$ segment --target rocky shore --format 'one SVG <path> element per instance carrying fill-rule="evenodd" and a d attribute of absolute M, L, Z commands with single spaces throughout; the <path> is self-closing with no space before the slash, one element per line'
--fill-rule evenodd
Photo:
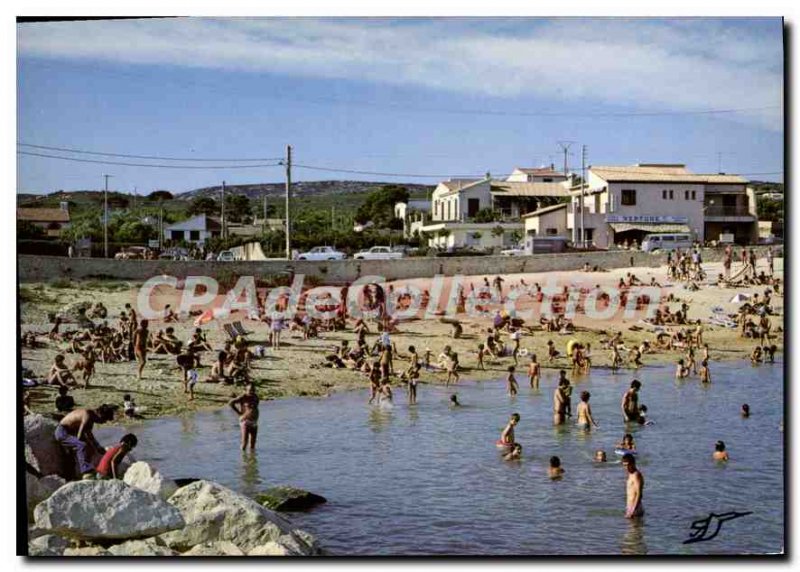
<path fill-rule="evenodd" d="M 149 464 L 141 461 L 128 464 L 122 480 L 87 480 L 66 482 L 69 462 L 54 437 L 56 422 L 40 414 L 25 417 L 25 453 L 27 465 L 28 541 L 29 556 L 309 556 L 324 554 L 322 548 L 312 535 L 296 528 L 289 519 L 250 498 L 212 481 L 199 479 L 181 486 Z"/>

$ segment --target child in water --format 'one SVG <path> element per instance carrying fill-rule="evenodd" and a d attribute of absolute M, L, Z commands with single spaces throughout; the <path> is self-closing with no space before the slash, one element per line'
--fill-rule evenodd
<path fill-rule="evenodd" d="M 507 385 L 507 389 L 510 396 L 517 396 L 518 385 L 514 376 L 515 366 L 509 366 L 508 368 Z"/>
<path fill-rule="evenodd" d="M 699 373 L 700 381 L 703 383 L 711 383 L 711 376 L 710 371 L 708 365 L 708 360 L 704 359 L 701 363 L 701 367 Z"/>
<path fill-rule="evenodd" d="M 684 366 L 684 360 L 680 358 L 677 362 L 675 375 L 676 379 L 682 379 L 688 377 L 689 373 L 689 369 Z"/>
<path fill-rule="evenodd" d="M 540 375 L 540 365 L 537 361 L 536 354 L 531 355 L 531 360 L 528 369 L 528 375 L 529 379 L 530 387 L 535 389 L 539 389 Z"/>
<path fill-rule="evenodd" d="M 626 433 L 623 438 L 622 442 L 617 445 L 617 449 L 622 449 L 628 451 L 636 451 L 636 446 L 632 434 Z"/>
<path fill-rule="evenodd" d="M 510 452 L 506 453 L 502 458 L 506 461 L 518 460 L 521 458 L 522 446 L 516 442 L 512 447 Z"/>
<path fill-rule="evenodd" d="M 452 394 L 449 400 L 449 404 L 454 407 L 458 407 L 462 405 L 459 402 L 456 394 Z"/>
<path fill-rule="evenodd" d="M 594 457 L 594 461 L 599 463 L 603 463 L 607 462 L 607 457 L 605 451 L 601 450 L 597 450 Z"/>
<path fill-rule="evenodd" d="M 549 463 L 548 474 L 550 478 L 554 480 L 562 478 L 565 470 L 561 466 L 561 462 L 559 456 L 552 456 Z"/>
<path fill-rule="evenodd" d="M 713 454 L 713 459 L 716 461 L 728 461 L 729 457 L 724 441 L 717 441 L 715 445 L 715 451 Z"/>
<path fill-rule="evenodd" d="M 518 423 L 520 419 L 520 415 L 517 413 L 513 413 L 511 416 L 506 426 L 502 432 L 500 438 L 500 443 L 507 445 L 513 445 L 515 442 L 515 427 Z"/>
<path fill-rule="evenodd" d="M 741 416 L 744 418 L 749 418 L 750 414 L 750 408 L 748 404 L 743 404 L 741 407 Z"/>

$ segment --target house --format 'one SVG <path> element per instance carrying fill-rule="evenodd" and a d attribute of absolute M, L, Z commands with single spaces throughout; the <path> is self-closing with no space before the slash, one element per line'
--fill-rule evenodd
<path fill-rule="evenodd" d="M 499 249 L 516 246 L 523 234 L 524 227 L 522 223 L 506 222 L 477 223 L 473 222 L 433 222 L 423 227 L 422 231 L 428 238 L 429 246 L 447 250 L 462 248 L 477 249 L 481 250 L 494 248 Z"/>
<path fill-rule="evenodd" d="M 17 208 L 17 220 L 30 223 L 44 230 L 46 235 L 50 237 L 56 237 L 60 236 L 62 231 L 70 227 L 70 216 L 67 202 L 61 202 L 59 208 Z"/>
<path fill-rule="evenodd" d="M 720 234 L 733 234 L 737 243 L 753 242 L 757 237 L 757 223 L 755 193 L 747 187 L 747 180 L 737 175 L 692 173 L 682 164 L 639 164 L 632 166 L 589 166 L 586 182 L 571 188 L 571 202 L 567 211 L 567 225 L 574 243 L 581 244 L 581 228 L 585 229 L 585 243 L 601 248 L 635 240 L 639 242 L 649 233 L 690 232 L 697 241 L 718 240 Z"/>
<path fill-rule="evenodd" d="M 567 181 L 568 177 L 565 173 L 561 173 L 554 170 L 554 165 L 551 164 L 549 168 L 545 167 L 539 168 L 522 168 L 516 167 L 506 179 L 507 182 L 530 182 L 557 183 Z"/>
<path fill-rule="evenodd" d="M 201 245 L 210 238 L 221 236 L 222 226 L 220 220 L 216 217 L 210 216 L 205 214 L 201 214 L 189 219 L 175 223 L 164 228 L 164 239 L 176 243 L 183 241 Z"/>
<path fill-rule="evenodd" d="M 559 237 L 570 238 L 570 232 L 567 227 L 567 217 L 568 203 L 560 203 L 555 205 L 544 207 L 538 210 L 523 216 L 526 239 L 533 237 Z"/>
<path fill-rule="evenodd" d="M 394 207 L 394 212 L 395 218 L 403 221 L 403 225 L 404 237 L 408 238 L 414 235 L 414 233 L 424 226 L 425 220 L 429 215 L 431 210 L 431 201 L 428 199 L 410 199 L 406 202 L 397 202 Z"/>

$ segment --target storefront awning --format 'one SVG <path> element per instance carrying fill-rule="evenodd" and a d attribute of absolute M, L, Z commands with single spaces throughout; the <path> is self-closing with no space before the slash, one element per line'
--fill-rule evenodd
<path fill-rule="evenodd" d="M 633 230 L 638 230 L 653 233 L 665 233 L 674 232 L 689 233 L 690 229 L 686 224 L 666 223 L 609 223 L 609 226 L 617 233 L 625 232 Z"/>

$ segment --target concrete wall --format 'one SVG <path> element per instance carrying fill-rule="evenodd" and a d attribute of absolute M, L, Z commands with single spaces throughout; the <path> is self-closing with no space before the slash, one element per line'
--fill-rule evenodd
<path fill-rule="evenodd" d="M 439 274 L 488 275 L 582 269 L 585 262 L 607 268 L 629 267 L 633 258 L 633 266 L 657 266 L 665 262 L 666 256 L 627 251 L 601 251 L 580 253 L 543 254 L 515 257 L 493 256 L 439 258 L 411 258 L 389 261 L 363 261 L 351 260 L 322 262 L 300 261 L 279 261 L 225 262 L 118 260 L 95 258 L 75 258 L 23 255 L 18 256 L 19 282 L 38 282 L 61 278 L 83 279 L 106 278 L 135 281 L 143 281 L 158 275 L 169 275 L 180 279 L 189 276 L 216 276 L 228 274 L 264 277 L 291 270 L 298 274 L 313 275 L 330 284 L 350 282 L 367 275 L 380 276 L 388 280 L 429 277 Z M 703 262 L 722 260 L 723 249 L 703 249 Z M 759 258 L 764 256 L 767 247 L 757 247 L 756 251 Z"/>

